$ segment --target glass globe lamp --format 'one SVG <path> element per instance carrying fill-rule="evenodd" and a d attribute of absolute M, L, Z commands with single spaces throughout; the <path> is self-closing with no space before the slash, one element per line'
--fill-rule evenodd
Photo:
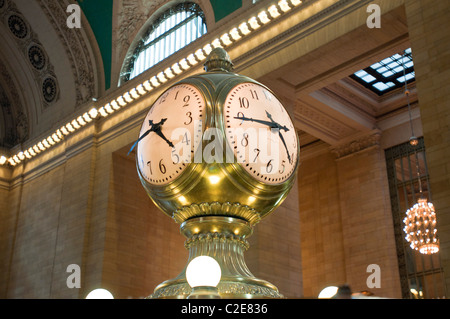
<path fill-rule="evenodd" d="M 114 299 L 113 295 L 107 290 L 105 289 L 99 288 L 91 291 L 86 297 L 86 299 Z"/>
<path fill-rule="evenodd" d="M 214 258 L 207 256 L 197 256 L 188 265 L 186 271 L 186 279 L 192 290 L 191 294 L 186 298 L 191 299 L 219 299 L 220 297 L 217 287 L 221 278 L 221 269 L 219 263 Z"/>
<path fill-rule="evenodd" d="M 321 291 L 318 296 L 319 299 L 330 299 L 336 295 L 338 291 L 339 288 L 336 286 L 328 286 Z"/>
<path fill-rule="evenodd" d="M 419 141 L 417 137 L 413 136 L 411 138 L 410 136 L 409 142 L 411 146 L 417 146 L 419 143 Z"/>

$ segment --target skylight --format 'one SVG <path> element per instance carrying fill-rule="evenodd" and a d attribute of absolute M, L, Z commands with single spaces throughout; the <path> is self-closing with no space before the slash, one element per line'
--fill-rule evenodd
<path fill-rule="evenodd" d="M 396 54 L 372 65 L 351 75 L 352 78 L 380 96 L 388 92 L 401 87 L 405 86 L 405 79 L 408 83 L 415 80 L 415 74 L 411 48 L 405 50 L 405 55 L 400 54 Z"/>

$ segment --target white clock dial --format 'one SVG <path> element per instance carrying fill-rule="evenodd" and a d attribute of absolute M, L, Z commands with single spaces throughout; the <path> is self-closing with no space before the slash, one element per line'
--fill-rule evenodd
<path fill-rule="evenodd" d="M 147 182 L 156 185 L 165 185 L 178 177 L 193 160 L 194 152 L 201 141 L 202 129 L 202 124 L 205 114 L 205 102 L 203 96 L 197 88 L 188 84 L 179 84 L 169 89 L 157 99 L 149 111 L 145 119 L 140 131 L 137 149 L 137 161 L 140 174 Z"/>
<path fill-rule="evenodd" d="M 234 87 L 227 96 L 224 106 L 224 115 L 225 135 L 228 143 L 233 150 L 236 159 L 251 176 L 261 182 L 268 184 L 280 184 L 287 180 L 295 171 L 298 154 L 298 141 L 296 132 L 290 116 L 277 98 L 268 90 L 262 86 L 252 83 L 243 83 Z"/>

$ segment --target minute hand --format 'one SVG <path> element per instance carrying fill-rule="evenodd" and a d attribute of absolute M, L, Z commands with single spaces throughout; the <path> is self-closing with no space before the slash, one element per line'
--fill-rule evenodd
<path fill-rule="evenodd" d="M 271 128 L 277 128 L 281 130 L 288 131 L 290 130 L 285 126 L 282 126 L 276 122 L 263 120 L 250 118 L 246 117 L 233 117 L 236 119 L 258 123 L 269 126 Z"/>
<path fill-rule="evenodd" d="M 291 164 L 292 160 L 290 156 L 289 151 L 288 149 L 284 138 L 280 131 L 281 127 L 282 128 L 286 131 L 290 130 L 285 126 L 283 127 L 274 121 L 271 114 L 267 111 L 266 110 L 266 114 L 269 119 L 273 122 L 277 124 L 279 129 L 278 133 L 281 140 L 285 148 L 289 162 L 290 162 Z"/>

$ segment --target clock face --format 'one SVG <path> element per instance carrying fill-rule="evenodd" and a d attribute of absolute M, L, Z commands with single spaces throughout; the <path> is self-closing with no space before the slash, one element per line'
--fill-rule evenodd
<path fill-rule="evenodd" d="M 243 83 L 234 87 L 228 94 L 224 106 L 224 119 L 226 139 L 233 151 L 236 159 L 251 176 L 261 182 L 268 184 L 280 184 L 287 180 L 294 172 L 296 166 L 298 154 L 298 143 L 296 131 L 289 115 L 278 99 L 272 93 L 262 86 L 252 83 Z"/>
<path fill-rule="evenodd" d="M 188 84 L 179 84 L 169 89 L 157 99 L 149 111 L 141 128 L 137 148 L 137 163 L 141 176 L 148 182 L 155 185 L 164 185 L 169 183 L 179 176 L 193 160 L 194 151 L 201 142 L 202 126 L 202 120 L 205 115 L 205 102 L 203 96 L 197 88 Z"/>

